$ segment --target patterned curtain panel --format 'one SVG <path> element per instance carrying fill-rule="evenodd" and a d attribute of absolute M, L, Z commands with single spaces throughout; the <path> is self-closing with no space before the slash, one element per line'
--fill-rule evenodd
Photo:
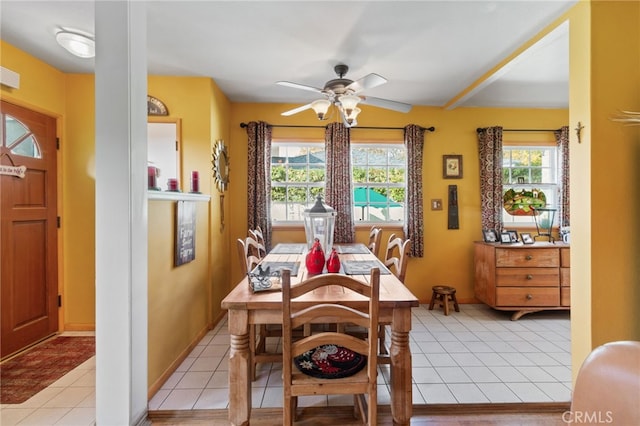
<path fill-rule="evenodd" d="M 271 232 L 272 234 L 270 211 L 271 190 L 270 167 L 270 160 L 272 136 L 272 130 L 271 126 L 264 122 L 249 122 L 246 127 L 248 138 L 248 174 L 247 178 L 248 206 L 248 229 L 255 229 L 259 226 L 262 228 L 265 241 L 266 250 L 269 251 L 271 247 Z"/>
<path fill-rule="evenodd" d="M 411 247 L 410 256 L 415 257 L 424 257 L 423 212 L 423 182 L 422 175 L 423 155 L 424 137 L 425 129 L 412 123 L 404 128 L 404 141 L 407 151 L 407 202 L 405 212 L 405 224 L 404 231 L 406 238 L 411 240 Z"/>
<path fill-rule="evenodd" d="M 554 132 L 559 151 L 558 176 L 560 177 L 561 191 L 559 199 L 560 219 L 560 227 L 570 226 L 570 192 L 569 159 L 569 126 L 565 126 Z"/>
<path fill-rule="evenodd" d="M 336 216 L 334 238 L 334 243 L 351 243 L 355 241 L 355 233 L 352 210 L 352 203 L 353 191 L 351 187 L 350 146 L 350 129 L 342 123 L 331 123 L 326 127 L 325 134 L 326 160 L 326 191 L 325 202 L 336 210 Z"/>
<path fill-rule="evenodd" d="M 501 233 L 503 227 L 502 215 L 503 199 L 502 160 L 503 154 L 502 149 L 503 143 L 502 141 L 503 127 L 489 127 L 491 128 L 478 129 L 478 142 L 480 166 L 481 217 L 482 221 L 482 229 L 493 229 Z"/>

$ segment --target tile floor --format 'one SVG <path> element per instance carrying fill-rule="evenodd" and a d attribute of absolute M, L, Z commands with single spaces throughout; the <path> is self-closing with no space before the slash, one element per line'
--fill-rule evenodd
<path fill-rule="evenodd" d="M 413 398 L 415 404 L 442 403 L 537 402 L 570 401 L 571 391 L 570 321 L 568 311 L 549 311 L 526 315 L 517 321 L 510 321 L 510 313 L 495 311 L 481 304 L 461 305 L 461 312 L 444 316 L 441 310 L 429 311 L 427 304 L 415 309 L 411 343 L 413 359 Z M 209 409 L 226 408 L 228 403 L 227 385 L 229 337 L 225 321 L 207 334 L 177 370 L 149 402 L 149 410 Z M 21 405 L 0 405 L 1 425 L 92 425 L 95 420 L 95 362 L 93 358 Z M 253 385 L 253 407 L 282 407 L 281 364 L 260 364 L 258 368 L 258 377 Z M 351 405 L 352 397 L 301 397 L 299 406 Z M 389 404 L 389 366 L 380 366 L 379 385 L 379 404 Z M 278 345 L 276 338 L 270 345 Z"/>

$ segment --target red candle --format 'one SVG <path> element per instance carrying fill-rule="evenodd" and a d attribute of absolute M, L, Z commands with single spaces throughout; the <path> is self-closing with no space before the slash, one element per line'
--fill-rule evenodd
<path fill-rule="evenodd" d="M 199 176 L 198 171 L 192 171 L 191 180 L 191 192 L 198 193 L 199 191 Z"/>
<path fill-rule="evenodd" d="M 157 168 L 154 166 L 148 166 L 148 189 L 155 190 L 157 189 Z"/>
<path fill-rule="evenodd" d="M 171 191 L 177 191 L 178 189 L 178 180 L 175 178 L 169 178 L 168 181 L 168 190 Z"/>

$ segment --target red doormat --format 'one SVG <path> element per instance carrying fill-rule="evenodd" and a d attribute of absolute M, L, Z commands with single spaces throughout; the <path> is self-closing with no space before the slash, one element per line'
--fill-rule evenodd
<path fill-rule="evenodd" d="M 23 353 L 0 364 L 0 404 L 20 404 L 50 385 L 70 371 L 91 357 L 95 355 L 95 337 L 84 337 L 60 336 L 47 341 Z"/>

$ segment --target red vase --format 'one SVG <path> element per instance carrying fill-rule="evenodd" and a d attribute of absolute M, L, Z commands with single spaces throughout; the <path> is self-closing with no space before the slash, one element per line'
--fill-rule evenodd
<path fill-rule="evenodd" d="M 330 273 L 338 273 L 340 270 L 341 263 L 337 252 L 334 248 L 332 251 L 330 255 L 326 265 L 327 267 L 327 271 Z"/>
<path fill-rule="evenodd" d="M 320 240 L 316 239 L 311 249 L 306 256 L 305 262 L 307 270 L 310 275 L 316 275 L 322 273 L 324 268 L 325 260 L 325 256 L 319 241 Z"/>

